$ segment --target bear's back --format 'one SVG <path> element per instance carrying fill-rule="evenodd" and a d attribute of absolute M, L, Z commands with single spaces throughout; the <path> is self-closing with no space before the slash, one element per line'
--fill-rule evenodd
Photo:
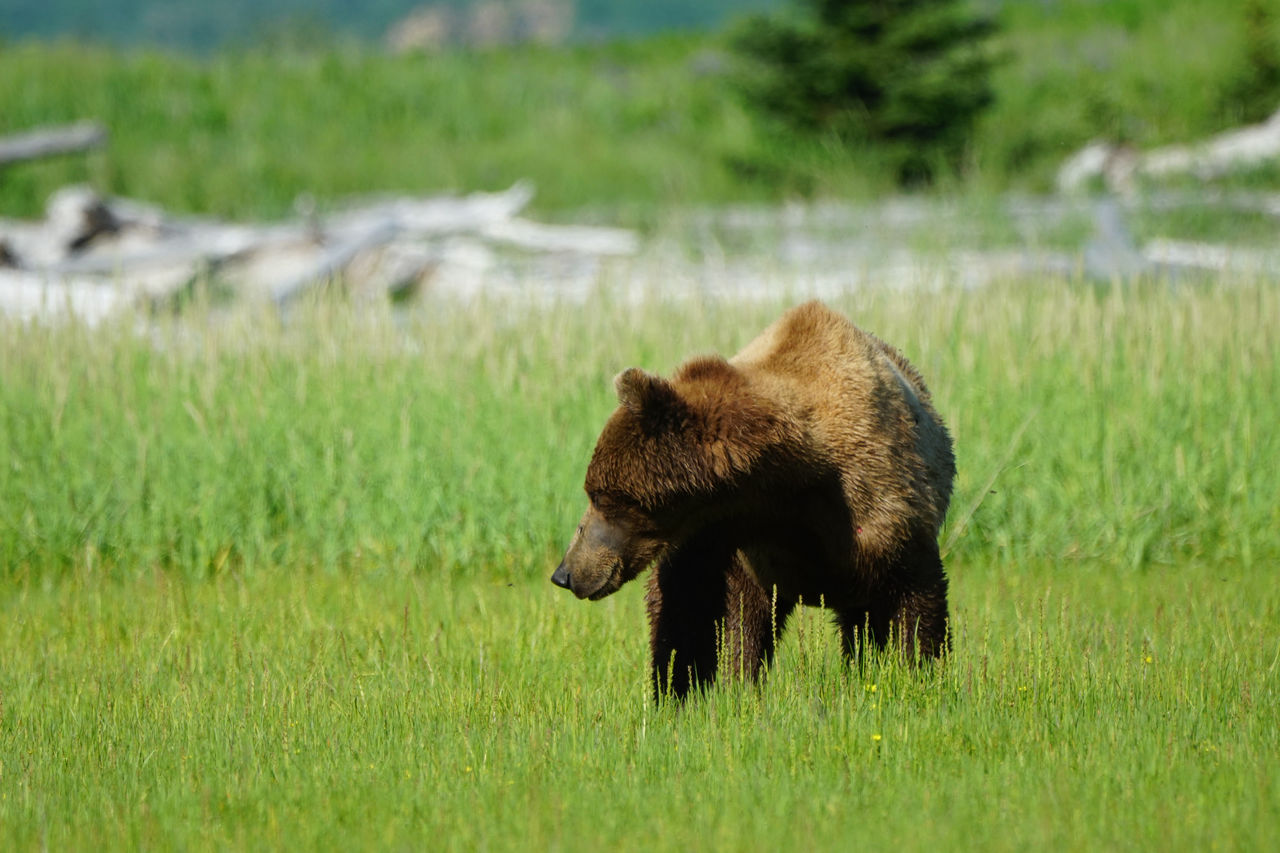
<path fill-rule="evenodd" d="M 855 509 L 867 524 L 875 517 L 898 521 L 914 515 L 937 531 L 948 508 L 955 468 L 950 435 L 932 407 L 930 393 L 918 371 L 896 349 L 854 325 L 847 318 L 815 300 L 788 311 L 730 360 L 756 389 L 804 420 L 804 428 L 820 451 L 851 474 L 846 486 Z"/>
<path fill-rule="evenodd" d="M 851 363 L 866 362 L 870 338 L 843 316 L 816 300 L 791 309 L 763 331 L 729 361 L 741 369 L 795 378 L 810 378 L 825 371 L 843 372 Z"/>
<path fill-rule="evenodd" d="M 842 409 L 871 406 L 875 397 L 883 398 L 884 390 L 902 384 L 906 393 L 928 403 L 928 391 L 918 373 L 895 349 L 857 327 L 845 317 L 820 302 L 812 301 L 790 310 L 743 348 L 729 362 L 753 380 L 758 388 L 784 396 L 799 395 L 791 402 L 827 409 L 833 407 L 832 416 Z"/>

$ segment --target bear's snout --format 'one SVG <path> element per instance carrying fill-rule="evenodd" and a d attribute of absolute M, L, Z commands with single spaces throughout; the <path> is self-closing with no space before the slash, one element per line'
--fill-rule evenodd
<path fill-rule="evenodd" d="M 571 582 L 571 576 L 565 566 L 564 562 L 562 562 L 553 573 L 550 579 L 552 583 L 559 587 L 566 589 L 572 589 Z"/>

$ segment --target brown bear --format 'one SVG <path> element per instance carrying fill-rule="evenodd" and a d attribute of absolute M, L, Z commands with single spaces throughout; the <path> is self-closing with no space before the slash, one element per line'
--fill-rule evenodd
<path fill-rule="evenodd" d="M 938 656 L 948 643 L 947 585 L 936 539 L 948 507 L 955 469 L 951 440 L 920 375 L 898 351 L 817 301 L 787 312 L 729 361 L 715 355 L 689 360 L 668 380 L 632 367 L 614 379 L 620 405 L 606 422 L 586 472 L 585 488 L 590 504 L 552 581 L 581 598 L 603 599 L 652 564 L 647 595 L 655 697 L 671 692 L 678 697 L 714 681 L 718 672 L 754 678 L 771 660 L 777 638 L 797 602 L 833 609 L 848 657 L 858 657 L 866 640 L 881 649 L 892 636 L 910 656 Z"/>

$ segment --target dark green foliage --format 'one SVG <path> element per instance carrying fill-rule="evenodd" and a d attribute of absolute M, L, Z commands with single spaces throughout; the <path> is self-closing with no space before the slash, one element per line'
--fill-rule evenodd
<path fill-rule="evenodd" d="M 1243 7 L 1244 28 L 1242 57 L 1239 71 L 1229 83 L 1223 100 L 1224 118 L 1231 122 L 1255 122 L 1263 120 L 1280 108 L 1280 39 L 1277 39 L 1275 9 L 1269 0 L 1245 0 Z"/>
<path fill-rule="evenodd" d="M 744 62 L 738 80 L 747 101 L 765 113 L 801 131 L 833 136 L 846 146 L 868 143 L 889 147 L 901 181 L 929 177 L 939 159 L 956 163 L 977 116 L 993 99 L 990 76 L 994 56 L 985 46 L 995 27 L 991 19 L 976 15 L 954 0 L 803 0 L 799 15 L 751 17 L 739 27 L 731 43 Z"/>

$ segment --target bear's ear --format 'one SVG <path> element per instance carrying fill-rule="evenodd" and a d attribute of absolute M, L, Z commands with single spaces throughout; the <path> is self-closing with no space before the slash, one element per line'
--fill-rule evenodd
<path fill-rule="evenodd" d="M 614 382 L 619 400 L 622 406 L 638 419 L 646 430 L 651 432 L 677 425 L 684 420 L 688 413 L 688 406 L 668 380 L 638 368 L 629 368 L 616 376 Z"/>

